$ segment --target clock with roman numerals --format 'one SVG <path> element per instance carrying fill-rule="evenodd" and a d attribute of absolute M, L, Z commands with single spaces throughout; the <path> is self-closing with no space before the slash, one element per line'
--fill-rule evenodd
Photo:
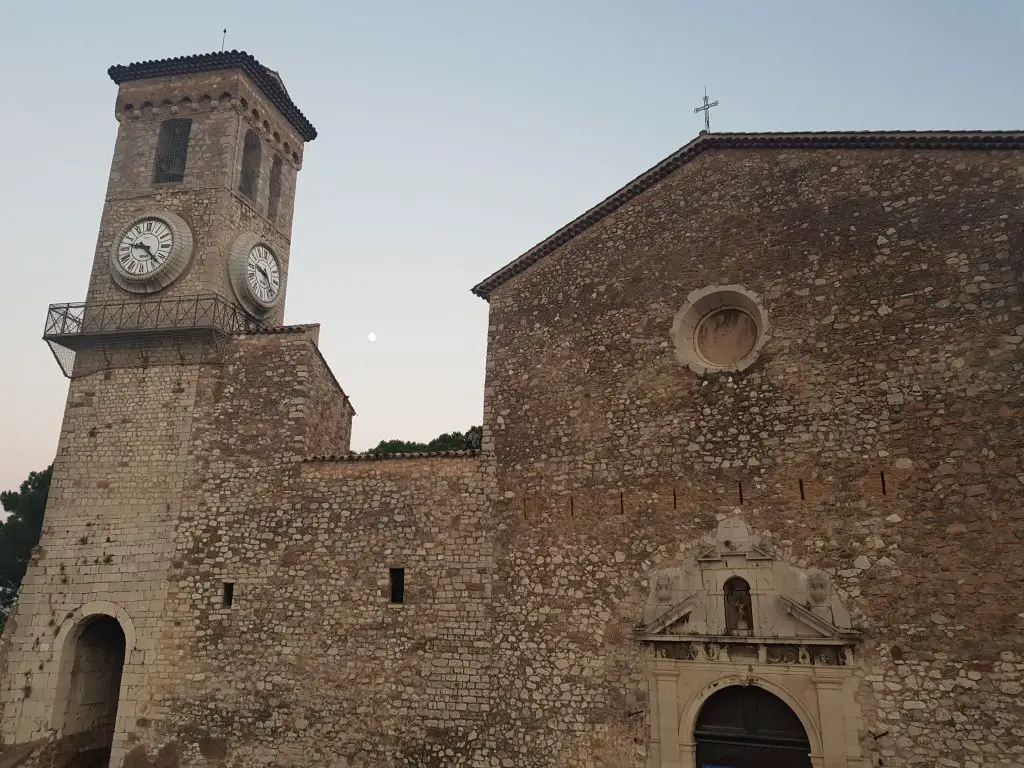
<path fill-rule="evenodd" d="M 162 211 L 141 218 L 131 223 L 114 243 L 110 255 L 111 274 L 115 282 L 126 290 L 137 293 L 150 293 L 161 290 L 180 276 L 189 265 L 192 253 L 192 236 L 187 224 L 179 217 L 169 212 Z"/>
<path fill-rule="evenodd" d="M 286 276 L 282 268 L 282 263 L 271 247 L 262 237 L 247 232 L 238 235 L 231 247 L 229 255 L 229 274 L 232 287 L 240 304 L 253 316 L 261 319 L 267 317 L 282 298 Z"/>
<path fill-rule="evenodd" d="M 259 243 L 250 250 L 246 259 L 245 287 L 251 299 L 262 307 L 268 309 L 274 305 L 280 293 L 281 285 L 281 277 L 279 264 L 275 255 L 266 245 Z"/>

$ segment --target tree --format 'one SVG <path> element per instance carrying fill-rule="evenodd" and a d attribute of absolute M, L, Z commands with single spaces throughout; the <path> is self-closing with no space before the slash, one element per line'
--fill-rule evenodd
<path fill-rule="evenodd" d="M 45 508 L 51 481 L 52 465 L 41 472 L 31 472 L 26 480 L 22 482 L 18 491 L 0 492 L 0 505 L 9 515 L 0 525 L 0 617 L 6 617 L 14 604 L 33 549 L 38 543 L 41 533 Z"/>
<path fill-rule="evenodd" d="M 364 455 L 378 455 L 400 453 L 413 453 L 458 450 L 474 449 L 479 448 L 482 442 L 482 426 L 472 426 L 465 432 L 454 431 L 440 435 L 427 443 L 407 441 L 395 439 L 389 440 L 382 440 L 376 447 L 364 452 Z"/>

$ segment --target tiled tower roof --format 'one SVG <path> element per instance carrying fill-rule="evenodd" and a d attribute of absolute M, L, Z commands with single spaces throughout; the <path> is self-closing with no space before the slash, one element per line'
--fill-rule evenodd
<path fill-rule="evenodd" d="M 245 51 L 233 50 L 112 66 L 108 70 L 108 74 L 116 84 L 135 80 L 229 69 L 238 69 L 245 73 L 300 134 L 306 142 L 316 138 L 318 132 L 291 99 L 278 73 L 266 67 Z"/>

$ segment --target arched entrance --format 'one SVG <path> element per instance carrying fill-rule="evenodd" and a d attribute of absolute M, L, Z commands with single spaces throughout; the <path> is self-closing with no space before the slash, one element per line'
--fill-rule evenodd
<path fill-rule="evenodd" d="M 715 693 L 704 703 L 697 720 L 694 735 L 698 768 L 811 768 L 810 747 L 807 735 L 798 717 L 781 699 L 761 688 L 754 686 L 729 686 Z"/>
<path fill-rule="evenodd" d="M 58 710 L 63 712 L 61 731 L 66 749 L 101 759 L 109 754 L 113 740 L 126 647 L 126 637 L 118 620 L 107 614 L 87 616 L 74 628 L 67 640 L 70 669 L 65 669 L 67 683 L 64 702 L 57 701 Z"/>

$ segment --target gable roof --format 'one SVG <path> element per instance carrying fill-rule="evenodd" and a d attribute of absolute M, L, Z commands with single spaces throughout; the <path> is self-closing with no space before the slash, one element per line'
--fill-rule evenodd
<path fill-rule="evenodd" d="M 710 133 L 704 132 L 598 204 L 472 288 L 473 293 L 486 300 L 494 290 L 548 255 L 704 152 L 713 149 L 901 149 L 1024 150 L 1024 131 L 940 131 L 930 132 L 902 131 L 892 132 L 866 131 L 857 132 L 755 133 Z"/>
<path fill-rule="evenodd" d="M 299 133 L 305 141 L 311 141 L 317 137 L 317 130 L 292 101 L 278 73 L 266 67 L 245 51 L 234 50 L 111 66 L 108 70 L 108 75 L 117 84 L 130 81 L 167 76 L 190 74 L 229 69 L 238 69 L 244 72 Z"/>

